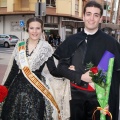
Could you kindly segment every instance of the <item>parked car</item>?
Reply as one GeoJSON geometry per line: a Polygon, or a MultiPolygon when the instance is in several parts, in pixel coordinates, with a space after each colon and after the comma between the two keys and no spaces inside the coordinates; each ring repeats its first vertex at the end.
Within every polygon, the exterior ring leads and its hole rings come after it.
{"type": "Polygon", "coordinates": [[[7,48],[11,46],[15,46],[19,39],[18,37],[14,35],[4,34],[0,34],[0,45],[2,45],[7,48]]]}

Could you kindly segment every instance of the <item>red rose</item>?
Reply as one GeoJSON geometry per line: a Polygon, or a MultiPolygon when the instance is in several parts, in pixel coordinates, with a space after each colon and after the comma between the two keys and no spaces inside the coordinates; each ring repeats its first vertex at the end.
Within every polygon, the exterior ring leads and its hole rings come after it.
{"type": "Polygon", "coordinates": [[[89,70],[94,74],[97,74],[98,72],[98,68],[97,67],[93,67],[89,70]]]}
{"type": "Polygon", "coordinates": [[[0,103],[3,102],[6,97],[8,93],[8,89],[4,86],[0,85],[0,103]]]}

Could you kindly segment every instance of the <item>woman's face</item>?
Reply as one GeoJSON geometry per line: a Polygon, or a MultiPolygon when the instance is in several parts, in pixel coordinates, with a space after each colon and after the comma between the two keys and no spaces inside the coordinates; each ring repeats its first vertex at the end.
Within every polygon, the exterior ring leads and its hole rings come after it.
{"type": "Polygon", "coordinates": [[[28,31],[29,35],[29,39],[34,40],[39,40],[42,33],[41,23],[40,23],[36,21],[29,23],[28,31]]]}

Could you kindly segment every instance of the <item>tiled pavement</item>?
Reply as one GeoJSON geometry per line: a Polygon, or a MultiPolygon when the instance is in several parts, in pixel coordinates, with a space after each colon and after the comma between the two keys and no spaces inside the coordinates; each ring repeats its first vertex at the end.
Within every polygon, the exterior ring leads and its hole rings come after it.
{"type": "Polygon", "coordinates": [[[7,65],[0,64],[0,83],[1,83],[6,70],[7,66],[7,65]]]}
{"type": "Polygon", "coordinates": [[[11,54],[8,54],[0,53],[0,83],[1,83],[4,75],[9,61],[11,56],[11,54]]]}

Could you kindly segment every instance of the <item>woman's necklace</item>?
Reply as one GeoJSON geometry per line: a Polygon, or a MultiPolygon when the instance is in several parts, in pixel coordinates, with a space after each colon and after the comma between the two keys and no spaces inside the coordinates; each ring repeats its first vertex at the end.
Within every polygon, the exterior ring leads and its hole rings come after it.
{"type": "MultiPolygon", "coordinates": [[[[37,45],[36,46],[29,54],[28,45],[28,40],[27,38],[26,45],[26,55],[27,57],[32,55],[37,46],[37,45]]],[[[40,40],[38,40],[38,43],[37,44],[38,44],[40,40]]]]}

